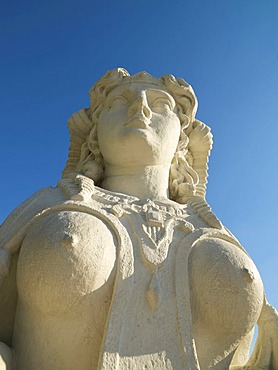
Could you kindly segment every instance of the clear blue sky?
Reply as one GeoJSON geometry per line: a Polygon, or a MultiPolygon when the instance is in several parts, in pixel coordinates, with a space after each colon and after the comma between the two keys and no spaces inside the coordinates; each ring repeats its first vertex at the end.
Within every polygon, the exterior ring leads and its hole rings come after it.
{"type": "Polygon", "coordinates": [[[277,250],[278,209],[277,205],[278,111],[277,93],[278,83],[278,0],[175,0],[171,1],[151,0],[84,1],[80,0],[10,1],[4,0],[1,4],[0,38],[1,42],[1,124],[0,151],[2,179],[0,185],[1,195],[0,222],[4,219],[12,209],[37,190],[48,185],[56,185],[66,160],[69,141],[67,129],[67,120],[73,112],[89,105],[88,90],[92,85],[106,70],[121,66],[127,68],[132,74],[144,69],[157,76],[167,73],[182,77],[193,86],[199,100],[198,118],[210,126],[214,135],[214,147],[210,161],[210,174],[207,198],[218,217],[239,239],[251,255],[262,275],[269,300],[278,307],[277,250]]]}

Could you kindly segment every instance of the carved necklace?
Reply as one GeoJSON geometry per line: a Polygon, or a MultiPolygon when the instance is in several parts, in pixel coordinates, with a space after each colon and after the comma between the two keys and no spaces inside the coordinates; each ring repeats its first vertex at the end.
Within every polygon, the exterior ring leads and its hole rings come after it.
{"type": "Polygon", "coordinates": [[[103,204],[103,208],[112,213],[119,219],[124,216],[128,218],[131,229],[133,235],[136,235],[142,250],[144,257],[152,264],[157,266],[165,260],[168,254],[168,250],[173,238],[173,234],[176,227],[186,233],[194,231],[194,226],[185,219],[189,216],[185,206],[176,207],[159,201],[154,201],[149,199],[143,200],[139,200],[138,198],[122,194],[114,194],[108,191],[97,188],[93,195],[93,199],[99,201],[103,204]]]}

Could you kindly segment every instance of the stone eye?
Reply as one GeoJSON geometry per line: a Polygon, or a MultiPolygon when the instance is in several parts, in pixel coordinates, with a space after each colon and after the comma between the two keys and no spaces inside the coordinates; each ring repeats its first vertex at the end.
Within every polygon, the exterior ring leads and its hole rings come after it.
{"type": "Polygon", "coordinates": [[[156,99],[151,105],[152,109],[155,110],[168,109],[172,110],[173,109],[172,105],[170,101],[166,99],[156,99]]]}
{"type": "Polygon", "coordinates": [[[112,107],[117,107],[124,106],[128,105],[128,103],[127,99],[121,96],[116,96],[118,97],[113,98],[110,103],[109,105],[110,109],[112,107]]]}

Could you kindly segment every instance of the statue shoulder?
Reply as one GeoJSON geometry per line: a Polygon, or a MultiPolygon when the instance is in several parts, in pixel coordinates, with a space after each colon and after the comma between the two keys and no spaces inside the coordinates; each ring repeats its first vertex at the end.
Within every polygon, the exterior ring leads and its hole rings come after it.
{"type": "Polygon", "coordinates": [[[88,200],[94,191],[94,182],[82,175],[76,175],[69,178],[65,178],[59,181],[57,187],[47,187],[38,191],[17,207],[6,219],[0,227],[0,272],[6,270],[2,268],[3,260],[7,261],[3,265],[8,266],[9,255],[16,253],[25,235],[27,229],[34,219],[41,215],[46,211],[49,210],[58,205],[64,206],[67,201],[75,202],[88,200]]]}
{"type": "Polygon", "coordinates": [[[46,208],[65,200],[65,197],[59,188],[47,187],[38,191],[22,203],[8,216],[0,227],[0,247],[5,247],[13,235],[14,235],[22,228],[39,212],[46,208]]]}

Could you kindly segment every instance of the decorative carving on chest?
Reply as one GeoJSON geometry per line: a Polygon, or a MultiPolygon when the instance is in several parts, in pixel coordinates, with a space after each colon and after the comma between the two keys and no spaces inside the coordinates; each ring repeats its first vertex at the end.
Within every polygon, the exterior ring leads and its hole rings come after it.
{"type": "Polygon", "coordinates": [[[91,185],[94,183],[83,176],[78,175],[76,179],[61,179],[58,185],[63,192],[72,199],[84,200],[77,195],[86,192],[86,200],[91,199],[92,207],[100,208],[114,215],[123,223],[124,218],[128,220],[132,234],[137,236],[140,241],[140,245],[144,256],[150,263],[156,266],[162,263],[166,258],[168,254],[169,246],[173,241],[173,235],[176,228],[186,234],[194,231],[194,226],[186,220],[189,216],[188,210],[186,206],[178,206],[157,201],[155,202],[149,199],[141,200],[135,197],[123,194],[116,194],[91,185]],[[81,182],[84,186],[79,186],[81,182]]]}
{"type": "Polygon", "coordinates": [[[194,230],[193,224],[185,220],[188,216],[186,208],[176,208],[170,205],[166,205],[162,203],[155,202],[149,199],[142,201],[136,198],[125,195],[118,196],[101,191],[96,190],[93,196],[94,199],[100,201],[105,209],[113,214],[121,220],[127,217],[132,233],[140,240],[140,244],[144,257],[152,264],[157,266],[165,260],[168,254],[169,247],[173,239],[175,228],[179,229],[186,234],[194,230]]]}
{"type": "Polygon", "coordinates": [[[174,220],[166,220],[164,228],[160,227],[146,225],[142,224],[141,227],[141,234],[140,238],[142,250],[145,258],[150,262],[155,265],[162,263],[167,257],[168,253],[169,246],[172,240],[174,229],[174,220]]]}
{"type": "MultiPolygon", "coordinates": [[[[86,184],[81,187],[79,183],[72,184],[70,179],[64,179],[59,182],[60,189],[68,196],[72,199],[83,202],[86,199],[87,204],[91,204],[91,208],[101,209],[108,213],[117,217],[129,233],[131,239],[134,243],[134,248],[137,244],[142,256],[141,260],[150,273],[150,278],[146,292],[146,296],[149,306],[152,311],[156,310],[160,303],[163,295],[161,288],[161,265],[166,260],[170,263],[168,256],[170,246],[174,248],[176,243],[180,243],[180,237],[175,238],[175,232],[181,232],[185,235],[195,230],[194,226],[186,219],[192,220],[192,213],[186,205],[181,206],[170,202],[153,201],[150,199],[141,200],[135,197],[123,194],[116,194],[100,188],[93,186],[91,180],[85,179],[86,184]],[[78,196],[82,193],[82,197],[78,196]]],[[[84,177],[78,174],[78,181],[84,183],[84,177]]]]}

